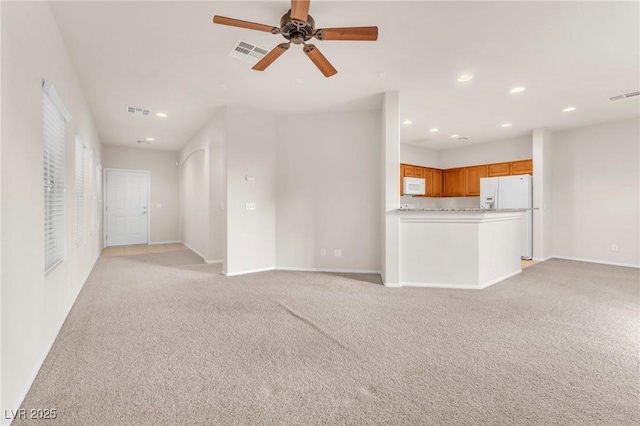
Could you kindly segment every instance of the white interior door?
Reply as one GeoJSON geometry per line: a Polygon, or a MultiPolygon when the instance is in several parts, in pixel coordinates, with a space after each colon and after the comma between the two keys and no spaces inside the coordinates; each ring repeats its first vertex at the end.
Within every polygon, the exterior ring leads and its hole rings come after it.
{"type": "Polygon", "coordinates": [[[106,246],[113,246],[143,244],[148,244],[148,173],[143,171],[107,170],[106,175],[106,246]]]}

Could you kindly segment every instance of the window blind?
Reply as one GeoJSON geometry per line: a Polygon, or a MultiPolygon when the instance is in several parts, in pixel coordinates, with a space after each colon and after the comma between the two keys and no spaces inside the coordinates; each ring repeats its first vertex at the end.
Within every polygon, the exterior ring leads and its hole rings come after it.
{"type": "Polygon", "coordinates": [[[76,225],[75,234],[76,246],[82,245],[84,241],[84,152],[85,148],[80,136],[76,134],[75,147],[75,173],[76,195],[76,225]]]}
{"type": "Polygon", "coordinates": [[[64,172],[65,144],[65,124],[72,118],[57,93],[54,86],[49,82],[43,82],[43,162],[44,206],[45,213],[44,218],[45,273],[49,271],[65,259],[65,192],[64,172]]]}

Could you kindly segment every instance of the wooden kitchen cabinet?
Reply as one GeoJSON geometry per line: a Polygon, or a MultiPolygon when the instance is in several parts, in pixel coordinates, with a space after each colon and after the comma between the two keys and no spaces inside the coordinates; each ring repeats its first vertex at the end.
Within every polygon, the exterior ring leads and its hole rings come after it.
{"type": "Polygon", "coordinates": [[[511,175],[533,174],[533,160],[523,160],[521,161],[511,162],[511,175]]]}
{"type": "Polygon", "coordinates": [[[442,170],[406,164],[401,164],[400,183],[400,194],[403,195],[404,177],[410,177],[425,178],[425,196],[432,197],[447,197],[480,196],[480,179],[486,177],[507,176],[512,175],[533,174],[533,159],[518,161],[488,164],[442,170]]]}
{"type": "Polygon", "coordinates": [[[480,179],[486,177],[487,177],[488,169],[487,165],[483,165],[479,166],[476,166],[464,168],[465,182],[465,196],[480,196],[480,179]]]}
{"type": "Polygon", "coordinates": [[[511,175],[511,163],[507,162],[505,163],[497,163],[488,165],[488,177],[507,176],[511,175]]]}
{"type": "Polygon", "coordinates": [[[415,167],[410,165],[403,165],[404,172],[403,177],[415,177],[415,167]]]}
{"type": "Polygon", "coordinates": [[[433,169],[428,168],[424,168],[423,178],[425,179],[425,196],[429,197],[433,196],[433,169]]]}
{"type": "Polygon", "coordinates": [[[443,170],[432,169],[432,196],[437,197],[443,197],[443,170]]]}
{"type": "Polygon", "coordinates": [[[464,168],[458,168],[454,169],[449,169],[444,171],[444,196],[446,197],[455,196],[459,197],[464,196],[465,192],[464,168]]]}

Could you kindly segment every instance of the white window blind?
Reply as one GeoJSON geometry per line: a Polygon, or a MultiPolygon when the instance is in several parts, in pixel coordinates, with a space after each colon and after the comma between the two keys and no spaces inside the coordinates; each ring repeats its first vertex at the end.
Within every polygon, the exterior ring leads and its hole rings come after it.
{"type": "Polygon", "coordinates": [[[57,93],[54,86],[49,82],[43,82],[43,156],[44,200],[45,213],[44,219],[45,269],[46,273],[65,259],[65,184],[64,180],[65,136],[65,124],[72,118],[57,93]]]}
{"type": "Polygon", "coordinates": [[[75,236],[76,246],[81,246],[84,242],[84,154],[85,148],[82,140],[80,136],[76,134],[75,145],[75,174],[76,196],[76,223],[75,236]]]}

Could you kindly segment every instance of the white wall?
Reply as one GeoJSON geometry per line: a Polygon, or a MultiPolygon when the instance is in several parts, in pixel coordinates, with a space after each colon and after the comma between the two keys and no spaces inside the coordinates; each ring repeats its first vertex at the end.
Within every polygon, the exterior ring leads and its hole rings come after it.
{"type": "Polygon", "coordinates": [[[226,224],[227,242],[223,270],[228,276],[258,270],[271,269],[275,267],[275,222],[276,202],[275,198],[276,152],[276,117],[272,113],[233,106],[228,106],[227,111],[227,127],[225,148],[226,152],[226,224]],[[256,209],[252,211],[246,209],[246,203],[256,203],[256,209]],[[244,180],[247,173],[256,176],[254,181],[244,180]]]}
{"type": "Polygon", "coordinates": [[[181,197],[180,205],[181,237],[183,242],[208,262],[222,261],[224,249],[226,245],[225,226],[225,197],[224,193],[225,179],[224,142],[226,131],[226,108],[216,114],[213,119],[197,132],[179,153],[181,169],[180,191],[181,197]]]}
{"type": "Polygon", "coordinates": [[[209,243],[208,239],[209,229],[209,187],[208,183],[209,177],[208,150],[197,150],[190,154],[181,165],[181,238],[190,248],[204,257],[209,243]]]}
{"type": "Polygon", "coordinates": [[[552,164],[553,134],[548,129],[533,129],[533,162],[534,166],[533,181],[533,227],[533,258],[536,260],[546,260],[551,256],[552,246],[551,216],[552,206],[551,200],[552,186],[552,164]]]}
{"type": "Polygon", "coordinates": [[[84,143],[100,157],[100,142],[74,69],[47,2],[2,2],[2,100],[1,116],[2,128],[1,188],[2,196],[1,240],[2,250],[1,336],[2,356],[0,370],[2,394],[1,410],[18,408],[101,250],[101,230],[89,236],[90,203],[86,202],[84,243],[78,248],[74,242],[76,217],[74,143],[76,129],[82,134],[84,143]],[[42,150],[42,79],[52,81],[73,118],[66,126],[65,182],[66,186],[66,259],[44,276],[44,216],[42,150]]]}
{"type": "Polygon", "coordinates": [[[158,150],[137,147],[133,148],[104,145],[103,150],[103,167],[110,168],[140,170],[148,170],[150,174],[150,201],[149,212],[150,228],[149,243],[155,243],[180,241],[179,202],[179,181],[178,152],[158,150]]]}
{"type": "Polygon", "coordinates": [[[381,124],[380,111],[360,111],[356,112],[289,115],[278,117],[277,167],[276,175],[277,197],[276,224],[276,267],[283,268],[339,270],[379,271],[381,242],[380,228],[381,144],[381,124]],[[342,257],[334,256],[334,249],[342,250],[342,257]],[[326,249],[326,256],[321,256],[321,249],[326,249]]]}
{"type": "Polygon", "coordinates": [[[402,163],[418,165],[426,167],[439,168],[439,151],[408,144],[401,144],[400,151],[400,162],[402,163]]]}
{"type": "Polygon", "coordinates": [[[210,178],[209,199],[210,203],[209,208],[209,243],[207,247],[207,259],[217,262],[223,261],[224,253],[224,247],[226,244],[226,225],[225,188],[226,184],[225,153],[223,147],[214,143],[210,149],[209,164],[210,168],[209,173],[210,178]]]}
{"type": "Polygon", "coordinates": [[[194,135],[179,152],[181,173],[180,186],[180,217],[182,241],[203,258],[207,262],[217,262],[223,260],[226,245],[225,226],[226,217],[224,188],[225,184],[225,154],[224,149],[227,121],[227,114],[226,109],[222,109],[203,127],[194,135]]]}
{"type": "Polygon", "coordinates": [[[381,265],[381,275],[385,286],[394,287],[400,286],[400,228],[398,210],[400,199],[398,184],[400,179],[400,171],[398,165],[400,161],[400,98],[398,92],[385,92],[381,114],[381,134],[382,138],[381,149],[381,170],[383,171],[381,188],[383,213],[385,217],[381,220],[382,236],[381,265]]]}
{"type": "Polygon", "coordinates": [[[627,120],[553,133],[552,185],[552,229],[553,233],[552,250],[554,256],[640,266],[640,140],[640,120],[636,118],[627,120]],[[611,252],[612,243],[619,246],[619,252],[611,252]]]}
{"type": "Polygon", "coordinates": [[[532,158],[532,136],[528,135],[522,137],[478,144],[462,147],[443,150],[438,151],[438,164],[440,169],[445,169],[468,166],[512,161],[532,158]]]}

